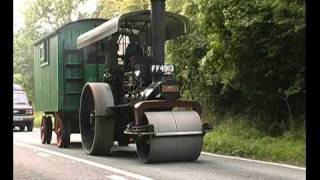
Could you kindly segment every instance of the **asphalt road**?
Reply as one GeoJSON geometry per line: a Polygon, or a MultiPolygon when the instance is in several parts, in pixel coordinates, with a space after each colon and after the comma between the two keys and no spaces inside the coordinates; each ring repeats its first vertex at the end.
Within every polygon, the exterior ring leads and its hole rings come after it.
{"type": "Polygon", "coordinates": [[[84,153],[81,146],[81,139],[79,134],[72,134],[70,147],[67,149],[59,149],[56,145],[55,133],[53,133],[51,145],[44,145],[40,143],[40,136],[39,129],[34,129],[34,132],[20,132],[14,131],[14,179],[112,179],[116,180],[135,179],[148,179],[183,180],[220,179],[227,180],[270,179],[274,180],[283,179],[294,179],[301,180],[306,179],[306,173],[305,169],[282,165],[245,160],[229,157],[223,157],[216,155],[201,154],[200,158],[194,162],[181,162],[150,164],[142,164],[138,159],[134,144],[127,147],[120,147],[115,144],[109,156],[90,156],[84,153]]]}

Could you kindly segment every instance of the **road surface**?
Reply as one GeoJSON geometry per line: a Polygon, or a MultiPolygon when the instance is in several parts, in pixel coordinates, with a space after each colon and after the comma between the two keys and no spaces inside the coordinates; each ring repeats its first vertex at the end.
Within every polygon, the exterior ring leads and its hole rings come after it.
{"type": "Polygon", "coordinates": [[[138,179],[194,180],[211,179],[235,180],[264,179],[276,180],[281,179],[292,179],[301,180],[306,179],[306,172],[304,168],[294,167],[269,163],[263,163],[259,162],[202,153],[198,160],[194,162],[180,162],[151,164],[142,164],[138,159],[134,144],[127,147],[120,147],[115,144],[109,156],[90,156],[84,153],[81,146],[81,138],[79,134],[72,134],[70,147],[67,149],[59,149],[56,145],[55,132],[52,136],[52,141],[50,145],[44,145],[40,143],[40,134],[39,129],[35,128],[32,132],[22,132],[14,131],[14,179],[111,179],[115,180],[138,179]]]}

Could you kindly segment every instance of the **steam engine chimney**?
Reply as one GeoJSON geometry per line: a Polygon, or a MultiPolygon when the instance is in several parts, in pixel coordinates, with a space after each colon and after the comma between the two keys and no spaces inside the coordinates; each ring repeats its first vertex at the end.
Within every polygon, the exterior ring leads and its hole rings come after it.
{"type": "Polygon", "coordinates": [[[164,63],[164,53],[165,33],[164,15],[165,9],[165,0],[151,0],[151,12],[152,20],[151,18],[152,30],[152,48],[153,64],[158,65],[163,65],[164,63]]]}

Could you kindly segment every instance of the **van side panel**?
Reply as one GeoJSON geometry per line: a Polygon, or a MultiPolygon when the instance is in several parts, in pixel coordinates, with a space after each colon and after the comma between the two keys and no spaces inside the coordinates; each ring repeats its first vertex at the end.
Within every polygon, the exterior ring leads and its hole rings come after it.
{"type": "Polygon", "coordinates": [[[56,35],[44,40],[34,47],[34,78],[35,110],[38,111],[53,112],[58,111],[58,53],[58,36],[56,35]],[[41,43],[45,44],[44,48],[45,56],[47,62],[45,63],[41,62],[40,53],[41,43]]]}
{"type": "Polygon", "coordinates": [[[59,111],[70,112],[78,111],[80,103],[80,99],[81,93],[83,86],[89,79],[92,81],[98,81],[95,77],[101,77],[104,69],[104,64],[95,65],[86,63],[83,57],[83,50],[77,50],[76,43],[79,36],[84,33],[99,25],[104,21],[95,21],[93,20],[80,23],[71,24],[62,29],[59,34],[59,57],[59,72],[58,70],[59,78],[59,111]],[[96,75],[96,67],[100,73],[96,75]]]}
{"type": "Polygon", "coordinates": [[[100,19],[88,19],[70,23],[62,27],[45,37],[37,41],[34,45],[34,79],[35,111],[53,112],[70,112],[78,115],[81,91],[83,86],[86,82],[98,81],[98,77],[102,76],[105,65],[103,64],[87,64],[87,63],[83,56],[83,50],[77,50],[76,44],[78,36],[103,23],[106,20],[100,19]],[[43,48],[40,47],[44,47],[46,55],[44,60],[43,57],[43,48]]]}

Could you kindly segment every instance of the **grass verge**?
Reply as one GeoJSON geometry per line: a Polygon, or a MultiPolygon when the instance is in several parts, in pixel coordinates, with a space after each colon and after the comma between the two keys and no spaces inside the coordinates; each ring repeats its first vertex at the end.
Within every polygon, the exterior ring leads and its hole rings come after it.
{"type": "Polygon", "coordinates": [[[300,131],[297,136],[297,132],[293,133],[288,131],[280,136],[276,137],[272,137],[265,134],[252,127],[250,124],[245,121],[241,121],[239,120],[235,121],[229,120],[221,122],[218,126],[214,128],[213,132],[206,134],[204,140],[203,151],[221,154],[249,158],[259,160],[269,161],[283,163],[300,166],[305,166],[306,150],[305,135],[305,131],[300,131]]]}

